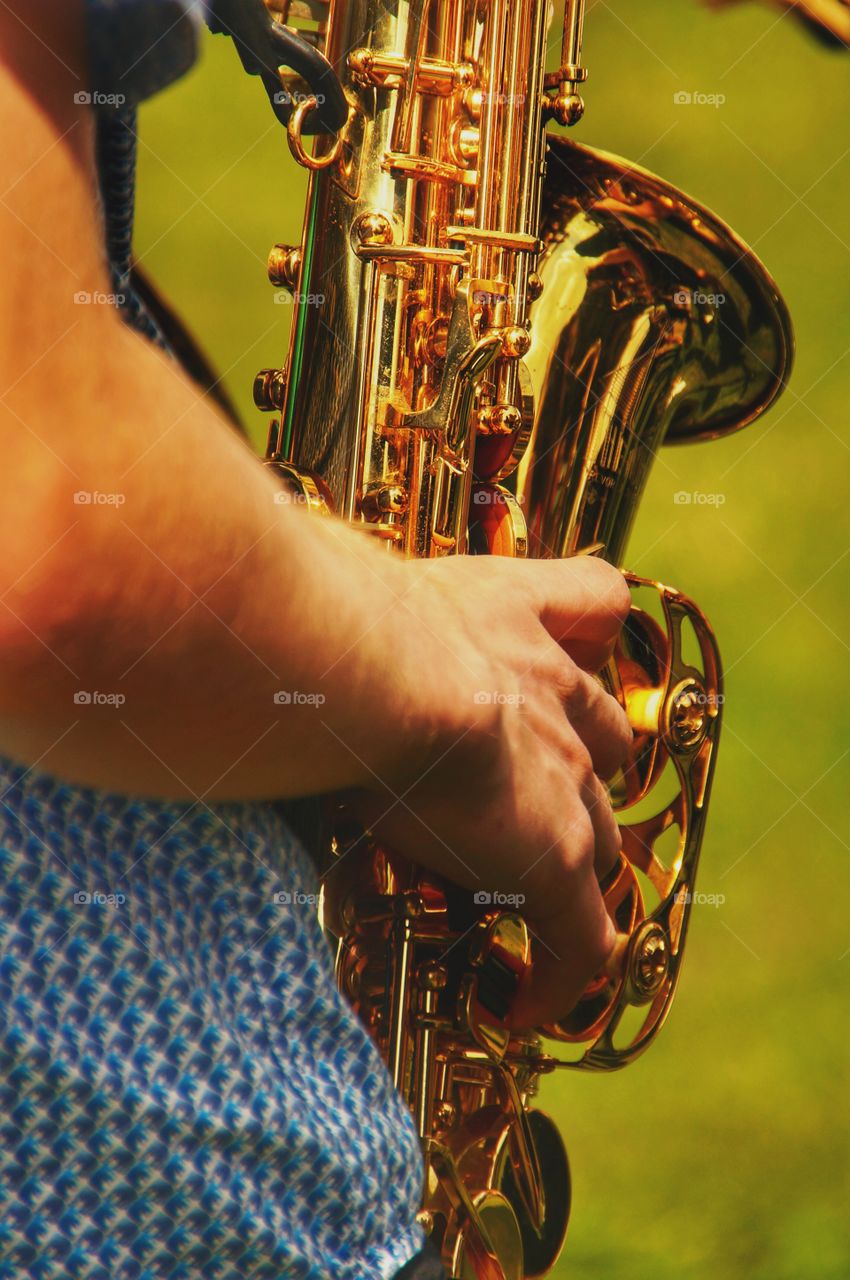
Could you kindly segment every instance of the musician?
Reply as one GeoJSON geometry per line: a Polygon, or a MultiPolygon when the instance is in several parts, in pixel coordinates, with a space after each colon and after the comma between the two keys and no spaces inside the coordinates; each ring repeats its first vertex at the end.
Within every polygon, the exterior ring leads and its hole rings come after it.
{"type": "Polygon", "coordinates": [[[342,791],[362,821],[425,865],[472,889],[521,891],[537,944],[533,976],[512,1014],[524,1026],[565,1014],[609,953],[614,937],[597,885],[618,852],[617,830],[603,783],[623,758],[630,736],[624,713],[592,677],[609,655],[630,603],[623,577],[598,559],[539,562],[453,558],[412,564],[382,553],[365,535],[279,502],[276,484],[169,351],[154,319],[131,291],[128,268],[134,103],[186,69],[194,56],[202,10],[190,0],[9,0],[0,7],[0,254],[0,428],[2,432],[0,931],[0,1092],[3,1120],[0,1252],[7,1275],[98,1277],[160,1276],[353,1280],[443,1274],[416,1222],[422,1170],[415,1129],[371,1042],[335,988],[330,954],[316,919],[317,872],[276,801],[342,791]],[[127,102],[103,101],[119,78],[127,102]]]}

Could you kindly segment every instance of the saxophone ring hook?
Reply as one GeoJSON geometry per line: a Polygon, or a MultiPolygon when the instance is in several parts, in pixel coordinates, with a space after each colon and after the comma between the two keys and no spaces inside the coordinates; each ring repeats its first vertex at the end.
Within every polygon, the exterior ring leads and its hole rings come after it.
{"type": "Polygon", "coordinates": [[[297,163],[312,171],[318,171],[331,167],[338,159],[341,153],[343,141],[342,131],[338,133],[333,145],[329,151],[318,157],[309,154],[304,147],[302,139],[302,130],[306,117],[319,105],[316,96],[308,95],[300,101],[291,115],[287,125],[287,138],[290,150],[297,163]]]}

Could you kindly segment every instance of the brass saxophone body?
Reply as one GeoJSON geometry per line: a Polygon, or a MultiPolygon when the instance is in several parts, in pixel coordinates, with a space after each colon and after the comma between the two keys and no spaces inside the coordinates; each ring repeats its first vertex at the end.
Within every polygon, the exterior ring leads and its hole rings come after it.
{"type": "MultiPolygon", "coordinates": [[[[720,436],[754,420],[777,396],[790,366],[790,323],[776,287],[756,258],[719,219],[663,181],[623,161],[546,133],[547,120],[571,125],[581,116],[583,2],[567,0],[561,66],[546,74],[547,0],[312,0],[297,11],[277,0],[270,7],[281,22],[304,22],[342,81],[349,109],[344,129],[307,148],[303,125],[316,100],[305,96],[288,120],[289,148],[312,172],[302,243],[272,250],[270,279],[296,296],[288,366],[258,375],[256,402],[279,415],[270,432],[269,463],[301,502],[364,526],[394,554],[603,555],[618,564],[653,460],[661,444],[720,436]]],[[[532,956],[528,929],[512,902],[478,902],[340,822],[325,888],[325,920],[339,940],[338,979],[375,1038],[419,1128],[427,1170],[422,1219],[454,1278],[512,1280],[545,1275],[558,1257],[569,1217],[569,1164],[557,1127],[532,1103],[542,1077],[562,1064],[608,1071],[644,1050],[667,1015],[681,963],[719,731],[722,694],[719,658],[711,630],[697,606],[671,587],[632,577],[635,605],[604,681],[627,708],[636,734],[631,759],[611,788],[624,839],[620,864],[603,889],[621,940],[610,965],[561,1023],[520,1033],[507,1031],[503,1015],[532,956]]]]}

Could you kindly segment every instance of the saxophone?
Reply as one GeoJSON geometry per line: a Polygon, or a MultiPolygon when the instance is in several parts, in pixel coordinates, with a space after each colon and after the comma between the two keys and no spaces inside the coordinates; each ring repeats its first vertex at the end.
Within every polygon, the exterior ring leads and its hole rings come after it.
{"type": "MultiPolygon", "coordinates": [[[[358,523],[396,555],[604,556],[618,565],[654,457],[660,445],[720,437],[755,420],[777,396],[789,370],[793,345],[789,319],[775,284],[751,251],[712,213],[642,168],[545,131],[548,121],[572,126],[581,116],[583,0],[566,0],[560,66],[546,72],[549,0],[267,0],[278,50],[245,66],[263,76],[296,160],[312,173],[301,245],[273,247],[270,281],[296,295],[288,363],[258,374],[254,398],[273,418],[267,460],[285,486],[315,513],[358,523]]],[[[622,831],[622,855],[602,889],[619,937],[614,955],[572,1012],[558,1023],[517,1033],[506,1028],[505,1013],[533,954],[528,927],[509,901],[480,901],[398,856],[338,814],[324,889],[324,920],[338,942],[338,981],[374,1037],[419,1129],[427,1172],[421,1222],[457,1280],[520,1280],[547,1274],[562,1250],[570,1209],[570,1164],[558,1129],[533,1103],[542,1077],[562,1067],[609,1071],[630,1062],[649,1045],[667,1015],[680,973],[724,701],[719,656],[710,625],[687,595],[631,574],[634,607],[603,681],[627,710],[634,730],[633,752],[610,790],[622,831]]]]}

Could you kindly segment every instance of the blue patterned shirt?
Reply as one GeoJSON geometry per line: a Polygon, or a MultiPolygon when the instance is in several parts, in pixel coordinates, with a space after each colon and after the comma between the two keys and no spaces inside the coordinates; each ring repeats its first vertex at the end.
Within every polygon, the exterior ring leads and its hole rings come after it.
{"type": "Polygon", "coordinates": [[[80,788],[0,759],[0,1277],[69,1280],[274,1280],[376,1280],[392,1276],[423,1244],[415,1219],[420,1200],[421,1161],[413,1124],[364,1030],[336,989],[329,950],[316,916],[317,877],[311,861],[272,804],[179,805],[154,802],[80,788]]]}

